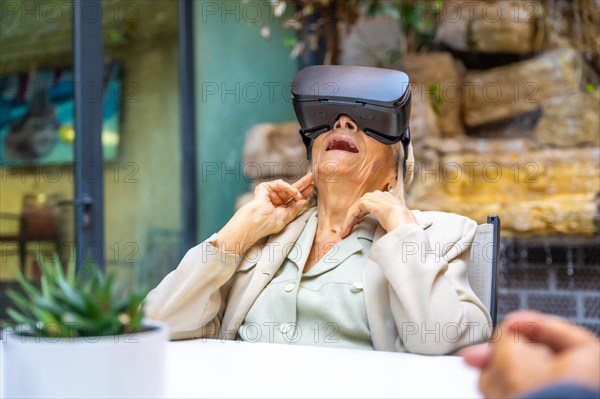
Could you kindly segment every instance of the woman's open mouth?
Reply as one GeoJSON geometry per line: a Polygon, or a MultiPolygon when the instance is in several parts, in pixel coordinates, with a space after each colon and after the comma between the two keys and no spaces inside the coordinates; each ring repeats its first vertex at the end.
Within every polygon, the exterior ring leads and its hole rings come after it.
{"type": "Polygon", "coordinates": [[[326,151],[335,150],[345,151],[355,153],[359,152],[356,146],[350,137],[338,135],[331,137],[328,142],[326,149],[326,151]]]}

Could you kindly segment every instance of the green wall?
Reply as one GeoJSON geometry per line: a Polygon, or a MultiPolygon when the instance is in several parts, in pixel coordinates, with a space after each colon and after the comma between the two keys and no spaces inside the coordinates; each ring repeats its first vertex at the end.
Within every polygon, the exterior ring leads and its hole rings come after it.
{"type": "Polygon", "coordinates": [[[219,2],[195,2],[195,55],[196,69],[197,129],[199,196],[199,241],[204,239],[222,227],[233,214],[237,195],[248,191],[249,183],[242,174],[243,166],[242,153],[246,132],[255,124],[265,122],[282,122],[296,119],[289,96],[290,84],[297,70],[297,62],[289,58],[290,49],[282,44],[283,38],[293,36],[294,32],[280,28],[278,22],[272,20],[272,15],[267,2],[259,1],[248,3],[224,0],[219,2]],[[271,37],[267,40],[260,35],[261,24],[256,22],[260,16],[271,28],[271,37]]]}

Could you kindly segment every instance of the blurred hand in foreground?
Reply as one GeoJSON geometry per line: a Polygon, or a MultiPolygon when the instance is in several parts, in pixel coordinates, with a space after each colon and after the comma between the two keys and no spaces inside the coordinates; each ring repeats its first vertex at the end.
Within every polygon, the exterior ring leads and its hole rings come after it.
{"type": "Polygon", "coordinates": [[[600,341],[588,330],[574,325],[561,318],[532,311],[518,311],[510,314],[496,331],[489,344],[478,345],[463,349],[461,353],[468,364],[481,370],[479,385],[481,391],[487,398],[518,397],[536,390],[560,383],[569,383],[596,390],[600,390],[600,341]]]}

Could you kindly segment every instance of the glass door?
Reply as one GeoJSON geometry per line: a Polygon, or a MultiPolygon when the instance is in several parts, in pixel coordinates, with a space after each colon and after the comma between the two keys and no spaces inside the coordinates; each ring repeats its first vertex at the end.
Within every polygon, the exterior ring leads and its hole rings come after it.
{"type": "Polygon", "coordinates": [[[34,2],[9,0],[1,2],[0,37],[0,178],[0,320],[7,323],[6,309],[10,304],[5,291],[17,288],[14,271],[19,267],[32,282],[39,281],[39,254],[52,259],[58,256],[63,265],[75,261],[78,252],[117,276],[127,286],[143,284],[150,288],[176,266],[181,257],[181,184],[178,25],[178,2],[166,0],[117,0],[77,3],[81,14],[79,36],[73,36],[75,4],[68,2],[34,2]],[[100,55],[89,50],[97,42],[102,42],[100,55]],[[82,51],[77,70],[74,46],[82,51]],[[90,69],[96,69],[96,75],[89,78],[90,69]]]}

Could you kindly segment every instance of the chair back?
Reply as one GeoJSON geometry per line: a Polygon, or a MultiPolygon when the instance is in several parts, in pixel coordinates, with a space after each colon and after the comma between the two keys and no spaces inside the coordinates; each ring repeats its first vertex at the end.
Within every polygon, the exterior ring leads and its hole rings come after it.
{"type": "Polygon", "coordinates": [[[467,268],[469,282],[474,292],[487,308],[490,313],[494,327],[497,321],[498,279],[498,268],[500,233],[500,220],[498,216],[494,215],[489,215],[486,224],[478,225],[475,237],[471,250],[467,268]]]}

